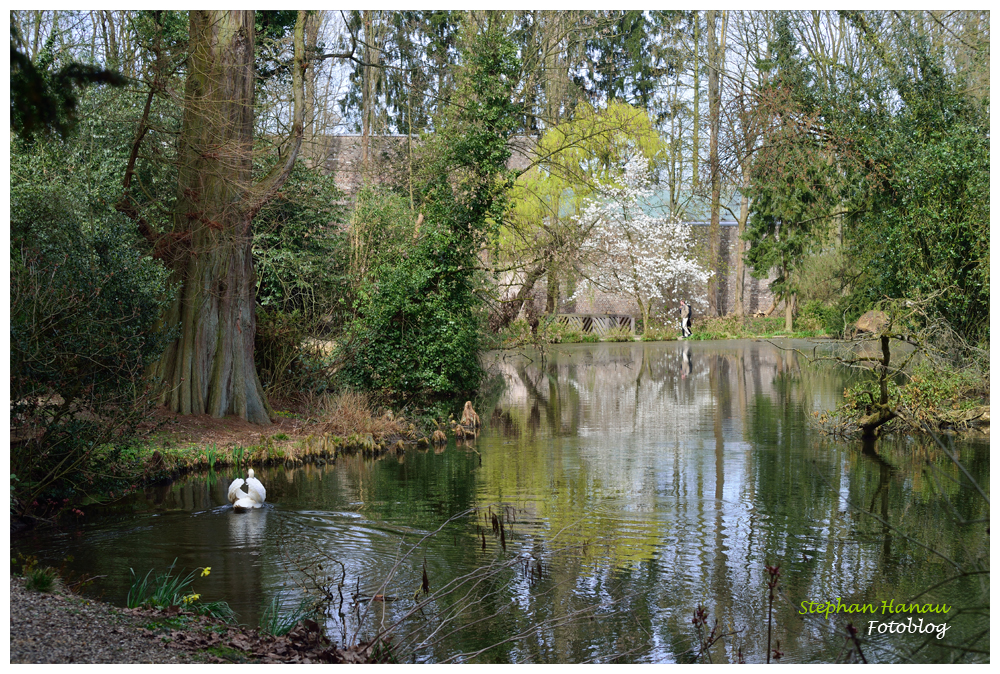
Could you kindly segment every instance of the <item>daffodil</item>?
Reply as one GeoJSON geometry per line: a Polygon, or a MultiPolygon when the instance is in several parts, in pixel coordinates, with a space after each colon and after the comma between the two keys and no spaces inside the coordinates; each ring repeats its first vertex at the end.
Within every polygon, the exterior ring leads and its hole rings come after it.
{"type": "Polygon", "coordinates": [[[200,594],[196,593],[192,593],[183,597],[182,602],[184,605],[190,604],[200,599],[200,594]]]}
{"type": "Polygon", "coordinates": [[[211,570],[211,567],[204,567],[201,573],[201,577],[204,577],[209,575],[211,570]]]}

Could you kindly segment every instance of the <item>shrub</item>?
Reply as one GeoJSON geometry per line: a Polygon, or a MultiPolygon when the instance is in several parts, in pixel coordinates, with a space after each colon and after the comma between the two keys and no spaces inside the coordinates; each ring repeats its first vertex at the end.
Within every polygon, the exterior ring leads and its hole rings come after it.
{"type": "Polygon", "coordinates": [[[676,340],[680,333],[676,328],[664,326],[651,325],[645,327],[641,336],[643,341],[665,341],[676,340]]]}
{"type": "Polygon", "coordinates": [[[779,317],[744,317],[729,316],[717,318],[712,317],[699,320],[693,327],[693,333],[690,338],[696,340],[734,339],[740,339],[781,334],[784,330],[784,319],[779,317]]]}
{"type": "Polygon", "coordinates": [[[345,219],[344,208],[339,204],[343,196],[333,179],[298,162],[280,193],[266,205],[254,219],[253,255],[258,277],[255,344],[255,363],[263,386],[269,397],[284,398],[300,393],[322,391],[327,389],[331,362],[329,350],[321,348],[321,340],[348,323],[353,316],[354,282],[349,271],[350,244],[340,224],[345,219]]]}
{"type": "Polygon", "coordinates": [[[621,327],[617,327],[609,330],[602,335],[602,341],[611,342],[630,342],[635,340],[635,336],[632,331],[627,328],[621,327]]]}
{"type": "Polygon", "coordinates": [[[259,623],[259,628],[262,633],[274,636],[284,636],[304,620],[312,617],[316,612],[312,602],[307,598],[303,598],[292,610],[282,611],[278,597],[274,597],[261,616],[259,623]]]}
{"type": "Polygon", "coordinates": [[[839,335],[843,332],[844,319],[838,305],[829,306],[818,300],[810,300],[804,304],[795,320],[795,331],[825,331],[830,334],[839,335]]]}
{"type": "Polygon", "coordinates": [[[255,336],[255,360],[262,384],[270,397],[286,398],[305,393],[319,393],[328,389],[334,361],[332,355],[333,343],[322,341],[310,336],[309,326],[299,310],[288,312],[276,307],[256,307],[257,329],[255,336]]]}
{"type": "Polygon", "coordinates": [[[345,218],[344,209],[339,204],[343,196],[332,177],[307,168],[299,161],[281,190],[254,218],[253,256],[258,278],[257,303],[270,312],[294,313],[304,331],[313,334],[323,329],[338,328],[349,320],[353,298],[352,282],[348,269],[349,245],[346,234],[339,225],[345,218]]]}
{"type": "Polygon", "coordinates": [[[587,332],[568,323],[556,320],[544,324],[546,335],[550,335],[549,341],[556,343],[592,343],[600,341],[600,337],[595,333],[587,332]]]}
{"type": "Polygon", "coordinates": [[[48,567],[35,567],[25,572],[25,587],[30,590],[41,592],[51,592],[55,586],[57,576],[54,570],[48,567]]]}
{"type": "Polygon", "coordinates": [[[79,214],[60,188],[26,184],[12,188],[11,219],[11,472],[18,475],[17,497],[25,510],[44,496],[52,504],[78,492],[86,480],[93,484],[95,469],[100,467],[96,457],[109,442],[123,447],[135,436],[152,400],[152,387],[145,377],[146,368],[160,356],[168,337],[156,325],[170,299],[165,268],[136,250],[133,229],[123,216],[106,211],[89,216],[79,214]]]}
{"type": "Polygon", "coordinates": [[[409,232],[399,247],[358,270],[363,276],[356,318],[340,351],[344,359],[343,377],[351,387],[379,391],[391,398],[424,399],[451,397],[474,390],[485,377],[479,361],[485,317],[484,300],[486,284],[479,255],[495,240],[507,207],[507,194],[515,176],[506,166],[510,153],[509,139],[518,127],[521,112],[509,85],[520,73],[516,45],[500,30],[492,27],[463,46],[463,68],[456,74],[456,100],[462,100],[461,106],[444,106],[435,122],[436,133],[427,137],[418,152],[418,170],[411,185],[411,194],[419,195],[420,214],[405,210],[393,219],[397,230],[409,232]]]}
{"type": "Polygon", "coordinates": [[[537,337],[531,333],[531,328],[527,320],[520,318],[512,321],[499,332],[495,341],[497,348],[514,348],[524,345],[533,343],[537,337]]]}
{"type": "Polygon", "coordinates": [[[417,394],[433,396],[476,389],[484,374],[478,360],[482,318],[470,298],[465,275],[445,273],[438,266],[439,250],[433,236],[427,238],[397,264],[384,266],[379,274],[362,289],[359,305],[359,317],[348,333],[339,353],[346,361],[341,377],[351,387],[382,392],[390,398],[417,394]]]}

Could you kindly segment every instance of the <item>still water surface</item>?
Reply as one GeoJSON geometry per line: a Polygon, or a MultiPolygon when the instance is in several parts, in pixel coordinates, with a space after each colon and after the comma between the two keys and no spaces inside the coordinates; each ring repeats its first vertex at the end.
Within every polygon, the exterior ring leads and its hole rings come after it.
{"type": "MultiPolygon", "coordinates": [[[[327,633],[340,642],[358,641],[398,623],[392,638],[405,662],[691,662],[699,640],[691,615],[699,605],[708,609],[706,635],[717,619],[720,639],[709,652],[713,662],[763,662],[767,654],[768,611],[767,564],[781,568],[772,614],[772,644],[787,662],[835,662],[847,658],[846,623],[858,626],[868,661],[948,661],[976,656],[953,646],[988,650],[988,504],[943,451],[928,441],[885,442],[874,456],[817,432],[813,415],[835,407],[856,375],[834,365],[810,364],[800,355],[765,342],[719,342],[564,345],[538,351],[496,353],[491,361],[506,383],[497,400],[480,409],[486,429],[475,443],[372,460],[345,456],[326,466],[254,468],[267,489],[267,507],[243,515],[232,512],[225,495],[235,471],[187,478],[146,492],[134,514],[90,518],[79,530],[37,533],[12,542],[13,548],[54,563],[72,555],[68,568],[81,575],[101,575],[91,591],[123,605],[132,571],[213,567],[193,585],[205,600],[226,600],[244,623],[255,624],[274,599],[287,611],[325,587],[327,633]],[[915,616],[950,626],[945,634],[877,634],[878,625],[908,618],[882,612],[882,602],[915,599],[953,607],[947,615],[915,616]],[[803,602],[838,601],[872,605],[875,615],[802,616],[803,602]],[[430,592],[420,592],[425,568],[430,592]]],[[[985,491],[989,484],[989,444],[944,441],[985,491]]],[[[779,345],[812,350],[812,343],[785,341],[779,345]]]]}

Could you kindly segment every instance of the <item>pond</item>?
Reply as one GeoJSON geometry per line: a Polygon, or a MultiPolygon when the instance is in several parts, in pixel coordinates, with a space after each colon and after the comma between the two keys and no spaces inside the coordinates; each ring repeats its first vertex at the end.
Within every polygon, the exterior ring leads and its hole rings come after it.
{"type": "Polygon", "coordinates": [[[128,513],[89,517],[77,530],[37,531],[11,542],[14,553],[30,554],[82,576],[99,575],[88,591],[122,605],[134,572],[212,567],[212,574],[193,583],[203,599],[228,601],[242,623],[255,624],[272,604],[291,612],[305,599],[323,595],[327,633],[336,641],[352,644],[387,628],[403,662],[692,662],[763,662],[779,653],[781,662],[836,662],[862,654],[869,662],[989,660],[988,441],[883,440],[872,453],[819,432],[814,416],[835,407],[857,374],[830,363],[811,363],[793,347],[812,353],[812,343],[779,340],[558,345],[540,351],[496,352],[489,362],[505,383],[492,408],[479,409],[486,428],[475,442],[372,460],[346,456],[324,466],[254,468],[267,489],[267,507],[241,515],[229,508],[225,492],[236,471],[190,477],[147,491],[128,513]],[[900,603],[949,607],[947,613],[894,613],[900,603]],[[769,566],[778,568],[774,592],[769,592],[769,566]],[[692,621],[699,607],[708,613],[703,626],[692,621]],[[847,623],[858,629],[859,648],[848,636],[847,623]],[[840,600],[841,613],[818,612],[840,600]]]}

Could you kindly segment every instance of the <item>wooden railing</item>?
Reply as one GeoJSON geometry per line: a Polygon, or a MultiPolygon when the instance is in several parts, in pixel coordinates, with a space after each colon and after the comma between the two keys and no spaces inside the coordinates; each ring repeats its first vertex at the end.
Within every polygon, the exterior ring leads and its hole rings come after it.
{"type": "Polygon", "coordinates": [[[635,318],[630,315],[602,314],[556,314],[556,320],[587,333],[595,333],[603,337],[608,331],[616,329],[626,329],[634,334],[635,330],[635,318]]]}

